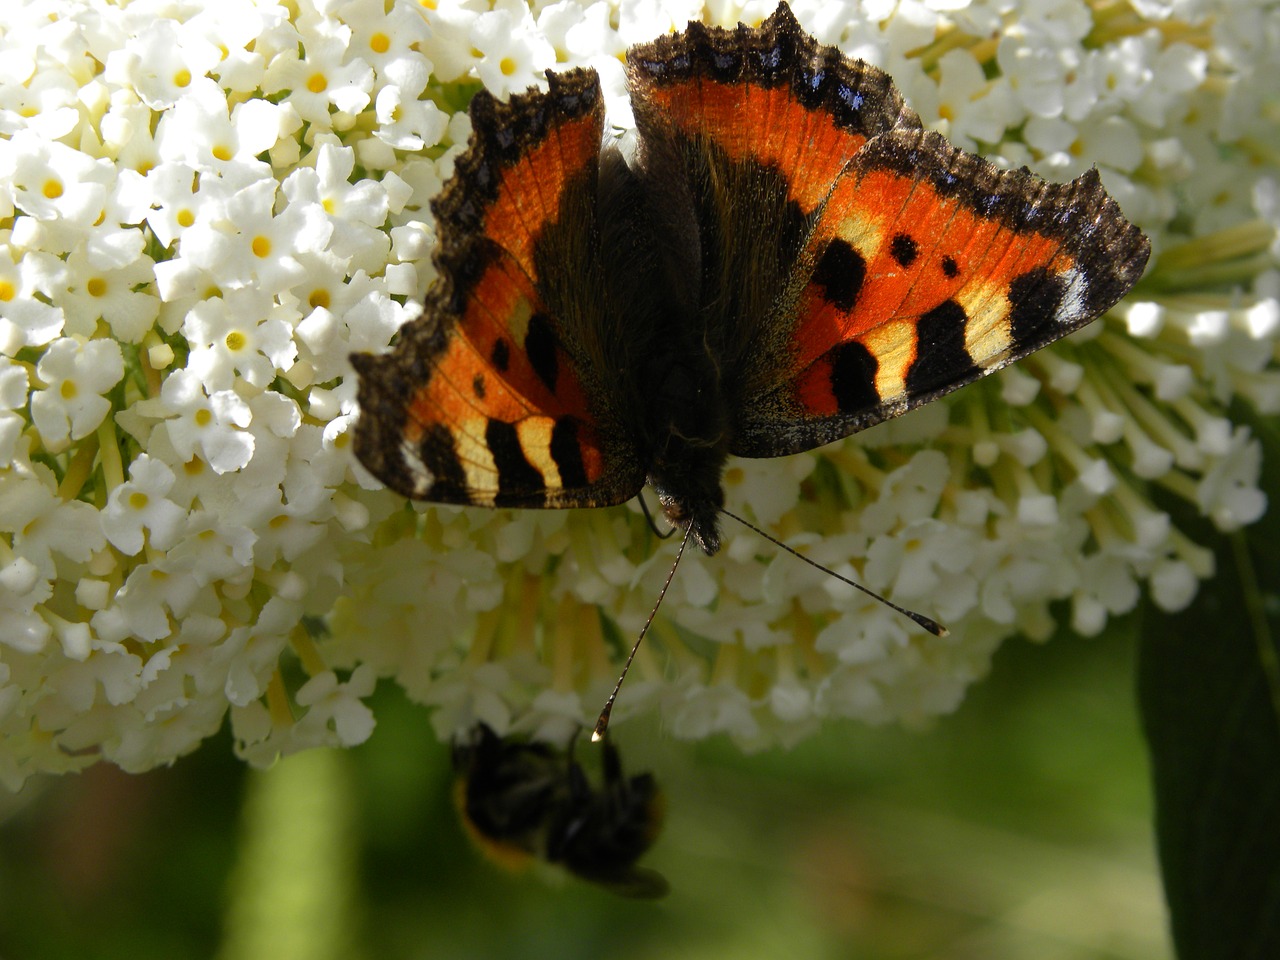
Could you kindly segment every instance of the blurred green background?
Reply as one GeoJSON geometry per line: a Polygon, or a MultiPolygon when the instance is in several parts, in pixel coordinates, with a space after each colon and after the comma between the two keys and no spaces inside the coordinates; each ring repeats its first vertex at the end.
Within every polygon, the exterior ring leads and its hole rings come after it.
{"type": "Polygon", "coordinates": [[[374,700],[378,726],[370,742],[350,752],[316,751],[288,759],[266,772],[246,770],[222,736],[169,769],[132,777],[104,764],[77,776],[32,781],[19,796],[0,795],[0,960],[215,958],[222,960],[361,958],[843,958],[1001,958],[1142,960],[1170,957],[1151,831],[1148,770],[1133,697],[1133,642],[1123,625],[1101,639],[1062,638],[1040,647],[1011,640],[959,711],[924,732],[836,723],[795,749],[744,756],[723,739],[692,745],[671,741],[657,725],[623,724],[614,734],[628,772],[654,771],[667,792],[667,829],[642,863],[665,874],[673,893],[657,903],[625,901],[573,879],[501,873],[471,849],[452,806],[448,747],[434,740],[424,711],[385,683],[374,700]]]}

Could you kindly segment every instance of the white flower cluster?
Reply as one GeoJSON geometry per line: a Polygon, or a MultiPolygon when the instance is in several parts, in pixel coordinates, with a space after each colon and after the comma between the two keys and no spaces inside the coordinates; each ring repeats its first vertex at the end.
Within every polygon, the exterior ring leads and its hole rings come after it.
{"type": "MultiPolygon", "coordinates": [[[[374,726],[364,699],[385,675],[431,706],[442,736],[477,720],[549,735],[592,718],[670,563],[636,510],[519,513],[427,507],[410,510],[358,468],[349,450],[355,391],[348,353],[385,350],[433,276],[430,200],[469,135],[465,104],[481,83],[501,96],[539,82],[545,68],[591,65],[600,73],[614,123],[630,124],[621,66],[626,47],[697,20],[760,22],[773,4],[668,0],[385,3],[381,0],[220,1],[26,0],[0,10],[0,785],[105,759],[141,771],[190,751],[230,716],[240,751],[254,763],[316,744],[357,744],[374,726]]],[[[1152,238],[1159,262],[1136,298],[1084,334],[959,395],[815,454],[730,465],[729,502],[820,562],[946,622],[952,634],[941,640],[741,530],[716,559],[686,558],[617,713],[659,709],[676,737],[728,732],[748,744],[797,739],[828,715],[908,721],[951,710],[1003,639],[1052,631],[1051,603],[1066,602],[1074,629],[1090,634],[1135,605],[1143,588],[1167,610],[1187,605],[1211,559],[1150,502],[1152,484],[1181,497],[1227,531],[1262,513],[1258,444],[1224,413],[1234,399],[1270,414],[1280,408],[1279,104],[1272,70],[1280,51],[1280,11],[1240,0],[799,0],[794,12],[812,34],[888,69],[925,121],[967,148],[1062,179],[1097,164],[1111,193],[1152,238]]]]}

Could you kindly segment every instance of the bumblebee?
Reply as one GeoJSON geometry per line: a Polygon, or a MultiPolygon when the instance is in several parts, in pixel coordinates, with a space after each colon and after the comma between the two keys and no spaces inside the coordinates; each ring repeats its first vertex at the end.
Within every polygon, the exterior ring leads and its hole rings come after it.
{"type": "Polygon", "coordinates": [[[557,865],[574,875],[625,897],[654,898],[665,895],[669,885],[659,873],[634,865],[655,840],[662,826],[664,806],[659,788],[651,773],[625,777],[617,749],[606,739],[601,752],[601,786],[593,788],[582,765],[574,757],[575,738],[563,751],[544,743],[499,737],[489,726],[480,723],[465,740],[454,745],[453,760],[456,773],[455,797],[465,828],[482,851],[499,865],[517,870],[535,859],[557,865]]]}

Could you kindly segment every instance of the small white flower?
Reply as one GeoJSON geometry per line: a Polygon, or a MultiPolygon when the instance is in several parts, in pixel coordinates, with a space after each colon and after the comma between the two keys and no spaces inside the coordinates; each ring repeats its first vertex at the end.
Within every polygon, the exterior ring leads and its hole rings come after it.
{"type": "Polygon", "coordinates": [[[64,337],[50,344],[37,365],[37,375],[46,387],[31,393],[31,416],[45,441],[56,448],[71,440],[79,440],[95,430],[111,408],[111,403],[101,395],[116,385],[124,375],[123,355],[118,344],[110,340],[85,341],[64,337]]]}
{"type": "Polygon", "coordinates": [[[208,198],[198,195],[199,178],[195,169],[183,163],[175,161],[162,161],[142,175],[133,171],[122,173],[121,186],[126,202],[140,209],[149,227],[162,246],[169,247],[185,230],[196,222],[199,206],[208,198]]]}
{"type": "Polygon", "coordinates": [[[476,69],[479,78],[491,92],[503,99],[539,82],[544,71],[556,63],[555,51],[547,39],[538,32],[527,8],[522,3],[503,6],[480,14],[472,26],[471,43],[482,57],[476,69]]]}
{"type": "Polygon", "coordinates": [[[868,549],[865,576],[868,584],[907,604],[927,605],[942,621],[955,620],[967,613],[977,602],[977,580],[968,572],[977,551],[971,533],[933,519],[923,519],[905,525],[899,533],[875,538],[868,549]]]}
{"type": "Polygon", "coordinates": [[[156,296],[146,288],[153,278],[154,261],[139,252],[132,257],[127,265],[121,267],[95,266],[91,258],[77,250],[67,257],[66,288],[62,296],[66,321],[63,333],[87,338],[95,334],[98,322],[105,322],[121,342],[138,343],[152,327],[159,313],[160,303],[156,296]]]}
{"type": "Polygon", "coordinates": [[[54,141],[70,134],[80,120],[77,104],[77,86],[73,77],[63,71],[51,70],[37,70],[35,62],[13,43],[4,48],[5,70],[0,76],[0,134],[11,136],[19,130],[29,130],[45,140],[54,141]]]}
{"type": "Polygon", "coordinates": [[[423,10],[419,5],[394,5],[389,8],[379,0],[347,0],[339,6],[341,18],[353,28],[349,51],[371,65],[382,82],[402,83],[408,74],[422,74],[424,80],[432,71],[431,63],[420,51],[432,35],[423,10]]]}
{"type": "Polygon", "coordinates": [[[1081,53],[1071,47],[1055,48],[1048,46],[1029,45],[1022,36],[1010,32],[1001,35],[997,50],[997,59],[1002,75],[1008,78],[1010,91],[1021,107],[1033,116],[1058,117],[1064,110],[1066,76],[1077,68],[1081,53]]]}
{"type": "MultiPolygon", "coordinates": [[[[312,255],[323,254],[341,259],[347,277],[359,270],[374,273],[386,264],[390,241],[382,229],[388,217],[390,203],[386,186],[369,178],[351,184],[355,160],[354,152],[330,139],[323,139],[314,151],[315,167],[296,170],[282,185],[291,209],[322,210],[331,225],[331,232],[324,247],[313,245],[301,252],[312,255]]],[[[387,175],[392,182],[399,178],[387,175]]],[[[422,149],[421,145],[406,149],[422,149]]]]}
{"type": "Polygon", "coordinates": [[[296,692],[295,699],[300,706],[307,707],[307,712],[298,722],[297,735],[310,742],[320,743],[333,742],[342,746],[354,746],[364,742],[373,732],[375,722],[372,712],[361,700],[371,695],[376,684],[376,673],[370,665],[362,665],[353,672],[346,682],[340,682],[333,671],[326,671],[311,678],[296,692]]]}
{"type": "Polygon", "coordinates": [[[90,622],[98,636],[105,642],[119,643],[132,638],[154,643],[170,636],[176,623],[190,610],[201,589],[197,579],[188,573],[170,571],[166,562],[144,563],[134,568],[113,598],[110,606],[94,614],[90,622]]]}
{"type": "Polygon", "coordinates": [[[130,479],[112,491],[101,519],[104,534],[116,548],[129,556],[138,553],[143,547],[145,530],[153,547],[164,550],[176,543],[186,518],[186,512],[166,497],[174,482],[174,474],[166,465],[144,453],[137,458],[130,467],[130,479]]]}
{"type": "Polygon", "coordinates": [[[1139,86],[1129,104],[1129,110],[1137,119],[1158,129],[1168,124],[1170,111],[1186,109],[1186,96],[1200,87],[1208,74],[1209,57],[1204,51],[1184,43],[1170,43],[1156,55],[1150,81],[1139,86]]]}
{"type": "Polygon", "coordinates": [[[384,86],[378,93],[376,100],[376,114],[379,124],[376,135],[387,144],[399,150],[418,151],[434,146],[440,142],[448,127],[448,117],[430,100],[422,99],[407,85],[396,84],[384,86]]]}
{"type": "Polygon", "coordinates": [[[13,355],[24,346],[40,346],[49,342],[60,334],[66,321],[62,306],[45,302],[45,298],[52,299],[66,286],[66,265],[59,259],[38,251],[30,251],[15,261],[12,248],[0,242],[0,354],[13,355]]]}
{"type": "Polygon", "coordinates": [[[230,108],[225,95],[221,90],[200,86],[161,116],[156,135],[156,142],[163,160],[181,163],[198,171],[233,177],[240,184],[252,178],[270,177],[270,168],[256,157],[271,148],[296,120],[284,107],[261,99],[251,99],[230,108]]]}
{"type": "Polygon", "coordinates": [[[252,417],[248,404],[232,390],[219,390],[208,396],[197,375],[185,369],[175,371],[164,382],[159,400],[161,407],[169,418],[164,425],[174,449],[183,460],[190,460],[198,452],[217,474],[221,474],[243,468],[253,456],[254,436],[243,428],[249,427],[252,417]]]}
{"type": "Polygon", "coordinates": [[[199,221],[182,236],[181,253],[218,280],[219,285],[231,289],[253,286],[260,294],[275,295],[301,279],[302,268],[293,254],[301,252],[311,253],[324,249],[334,229],[319,203],[290,204],[278,216],[272,212],[277,186],[275,180],[261,179],[248,184],[226,199],[222,207],[222,218],[218,223],[199,221]]]}
{"type": "Polygon", "coordinates": [[[1158,564],[1152,572],[1150,578],[1150,588],[1153,601],[1163,610],[1175,613],[1185,609],[1192,603],[1198,591],[1199,580],[1194,570],[1186,563],[1180,560],[1165,560],[1158,564]]]}
{"type": "Polygon", "coordinates": [[[77,563],[87,562],[106,543],[99,524],[98,510],[89,504],[77,501],[65,501],[58,497],[52,473],[44,465],[33,464],[28,467],[0,472],[0,531],[12,534],[11,545],[14,555],[31,561],[43,577],[52,578],[58,574],[58,556],[77,563]]]}
{"type": "Polygon", "coordinates": [[[0,469],[11,468],[17,454],[18,442],[25,424],[24,418],[15,411],[27,404],[29,383],[26,367],[0,355],[0,469]]]}
{"type": "Polygon", "coordinates": [[[7,646],[22,653],[33,654],[41,651],[50,638],[53,630],[34,608],[52,595],[52,583],[41,577],[38,567],[26,557],[16,556],[0,569],[0,646],[7,646]]]}
{"type": "Polygon", "coordinates": [[[988,80],[980,64],[968,50],[956,49],[943,54],[938,63],[939,74],[937,116],[946,123],[940,130],[956,145],[973,151],[978,142],[996,143],[1004,138],[1006,130],[1017,125],[1024,116],[1018,108],[1005,79],[988,80]]]}
{"type": "Polygon", "coordinates": [[[749,741],[759,737],[760,728],[748,696],[741,688],[727,684],[719,684],[711,686],[693,686],[682,692],[680,702],[674,705],[669,716],[670,734],[678,739],[701,740],[719,733],[727,733],[736,739],[749,741]]]}
{"type": "Polygon", "coordinates": [[[88,228],[99,218],[107,201],[108,191],[116,179],[115,171],[109,160],[93,158],[60,142],[43,140],[28,130],[21,130],[6,140],[0,138],[0,189],[9,194],[15,207],[38,221],[49,221],[64,227],[88,228]]]}
{"type": "Polygon", "coordinates": [[[1202,512],[1211,518],[1221,531],[1233,531],[1256,521],[1266,510],[1268,497],[1258,486],[1261,470],[1262,446],[1242,427],[1236,427],[1226,449],[1196,487],[1196,501],[1202,512]]]}
{"type": "Polygon", "coordinates": [[[191,93],[193,84],[214,85],[207,75],[222,58],[218,47],[195,31],[185,30],[177,21],[160,18],[145,24],[140,32],[127,39],[123,48],[112,52],[106,61],[105,78],[110,83],[133,88],[147,106],[156,111],[163,111],[191,93]]]}
{"type": "Polygon", "coordinates": [[[211,510],[199,510],[186,517],[184,529],[180,539],[166,554],[166,566],[169,570],[187,572],[201,587],[216,581],[224,583],[242,582],[253,577],[254,543],[259,538],[252,528],[234,523],[211,510]]]}
{"type": "Polygon", "coordinates": [[[291,366],[298,352],[292,338],[293,309],[274,304],[272,298],[250,288],[227,291],[224,297],[201,301],[187,313],[182,330],[191,348],[187,371],[195,376],[208,391],[228,390],[233,386],[237,373],[246,383],[265,388],[279,373],[291,366]]]}
{"type": "Polygon", "coordinates": [[[269,95],[289,90],[285,101],[302,119],[323,129],[331,127],[330,109],[356,115],[370,102],[374,79],[373,69],[359,57],[349,58],[350,29],[342,25],[330,22],[323,25],[324,30],[304,30],[305,55],[301,59],[277,58],[268,68],[263,87],[269,95]]]}
{"type": "Polygon", "coordinates": [[[472,69],[477,61],[471,41],[471,31],[480,14],[467,0],[440,0],[436,3],[428,6],[424,11],[431,34],[421,46],[433,66],[433,76],[443,83],[455,81],[472,69]]]}

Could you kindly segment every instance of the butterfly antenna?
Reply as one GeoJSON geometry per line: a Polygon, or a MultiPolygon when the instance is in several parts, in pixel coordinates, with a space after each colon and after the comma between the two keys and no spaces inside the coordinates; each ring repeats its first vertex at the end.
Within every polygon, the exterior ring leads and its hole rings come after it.
{"type": "Polygon", "coordinates": [[[782,549],[814,567],[870,596],[894,610],[904,615],[934,636],[945,637],[949,632],[945,627],[934,620],[914,611],[909,610],[894,603],[866,587],[828,568],[799,552],[745,519],[723,508],[720,512],[745,526],[782,549]]]}
{"type": "Polygon", "coordinates": [[[659,529],[641,490],[637,495],[637,499],[640,504],[645,517],[654,535],[663,540],[668,539],[675,531],[676,527],[670,527],[665,530],[659,529]]]}
{"type": "Polygon", "coordinates": [[[675,571],[681,559],[690,536],[692,525],[686,528],[677,554],[651,612],[643,626],[626,660],[621,673],[598,718],[591,738],[593,742],[599,742],[605,735],[614,703],[629,669],[644,638],[653,621],[674,576],[675,571]]]}

